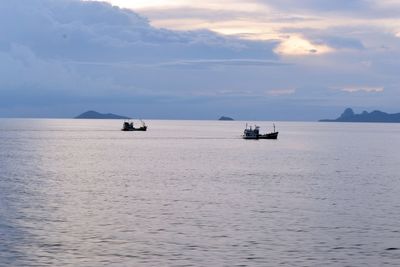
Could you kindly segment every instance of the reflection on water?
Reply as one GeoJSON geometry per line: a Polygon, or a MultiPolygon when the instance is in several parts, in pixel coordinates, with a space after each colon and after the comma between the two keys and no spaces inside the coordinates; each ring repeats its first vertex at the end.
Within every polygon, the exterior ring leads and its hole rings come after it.
{"type": "MultiPolygon", "coordinates": [[[[275,266],[396,266],[400,261],[399,198],[400,125],[391,124],[277,123],[281,139],[250,141],[240,139],[245,122],[180,121],[148,121],[149,132],[120,132],[121,121],[85,120],[19,120],[1,119],[0,127],[0,265],[9,266],[275,266]]],[[[270,127],[273,123],[259,122],[263,128],[270,127]]]]}

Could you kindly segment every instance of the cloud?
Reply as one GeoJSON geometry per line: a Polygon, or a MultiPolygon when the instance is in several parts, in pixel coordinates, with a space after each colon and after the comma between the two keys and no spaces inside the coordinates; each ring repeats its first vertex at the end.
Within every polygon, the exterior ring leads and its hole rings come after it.
{"type": "Polygon", "coordinates": [[[360,86],[346,86],[342,88],[339,88],[339,90],[350,93],[362,92],[371,93],[379,93],[384,92],[384,87],[378,87],[360,86]]]}
{"type": "Polygon", "coordinates": [[[256,45],[263,54],[263,58],[270,58],[274,56],[271,51],[272,43],[257,44],[220,36],[208,30],[179,32],[154,28],[149,24],[148,20],[129,10],[117,8],[101,2],[84,2],[73,0],[61,0],[57,1],[43,0],[34,0],[27,2],[20,2],[2,1],[1,12],[5,14],[0,17],[2,32],[1,41],[6,48],[9,43],[16,43],[30,47],[34,53],[46,58],[76,59],[97,60],[102,61],[106,60],[113,61],[121,60],[144,61],[159,61],[172,58],[183,57],[199,58],[206,57],[230,58],[234,55],[238,57],[247,53],[254,53],[256,45]],[[15,17],[21,18],[15,24],[15,17]],[[269,48],[270,52],[266,53],[269,48]]]}
{"type": "Polygon", "coordinates": [[[189,75],[186,80],[180,72],[187,72],[195,66],[208,67],[216,66],[223,67],[259,67],[279,65],[278,58],[273,51],[276,41],[251,41],[220,35],[208,30],[186,31],[175,31],[156,28],[150,25],[147,19],[130,10],[118,8],[102,2],[85,2],[74,0],[33,0],[28,2],[0,1],[0,68],[2,75],[0,82],[0,96],[3,102],[0,113],[9,114],[4,108],[13,106],[24,106],[24,110],[35,109],[47,103],[51,105],[66,104],[69,100],[71,105],[84,99],[90,105],[90,99],[100,102],[100,98],[122,100],[124,97],[135,103],[135,99],[178,99],[192,94],[186,87],[199,78],[189,75]],[[172,76],[176,81],[170,81],[172,76]],[[30,102],[26,96],[30,96],[30,102]]]}
{"type": "Polygon", "coordinates": [[[282,12],[293,12],[303,14],[314,14],[335,15],[340,17],[357,18],[366,18],[370,19],[379,18],[398,18],[398,13],[400,10],[400,4],[398,1],[388,0],[373,1],[367,0],[338,0],[334,1],[326,0],[305,0],[301,1],[293,0],[256,0],[256,2],[260,3],[282,12]]]}
{"type": "Polygon", "coordinates": [[[327,0],[304,0],[300,1],[294,0],[261,0],[257,2],[264,3],[273,7],[279,8],[280,10],[284,9],[291,10],[302,10],[325,11],[343,11],[351,9],[352,10],[361,10],[369,8],[370,4],[368,0],[337,0],[333,1],[327,0]]]}
{"type": "MultiPolygon", "coordinates": [[[[324,7],[315,1],[293,4],[293,12],[275,1],[251,1],[241,10],[239,0],[225,10],[220,8],[228,5],[230,1],[217,4],[218,8],[210,2],[185,9],[175,6],[152,14],[166,20],[169,14],[182,25],[183,19],[189,19],[194,11],[196,19],[208,21],[206,29],[177,30],[156,27],[153,21],[134,11],[117,7],[101,2],[70,0],[44,0],[16,1],[6,0],[0,2],[0,66],[0,116],[72,116],[87,109],[150,117],[174,117],[211,118],[222,113],[241,118],[254,115],[249,106],[263,114],[279,114],[282,119],[297,115],[296,119],[317,119],[315,111],[319,109],[328,110],[331,106],[334,113],[344,105],[375,105],[379,103],[393,107],[397,105],[393,99],[398,99],[400,85],[398,74],[400,50],[397,33],[390,23],[382,25],[357,25],[352,19],[347,26],[335,24],[341,22],[334,12],[364,4],[360,10],[366,14],[371,7],[364,1],[329,3],[324,7]],[[364,89],[352,93],[328,88],[335,88],[339,85],[362,84],[364,89]],[[376,84],[385,89],[377,94],[364,88],[377,88],[376,84]],[[220,33],[213,32],[212,23],[221,29],[220,33]],[[221,34],[224,30],[236,34],[232,35],[221,34]]],[[[388,9],[382,3],[379,10],[388,9]]]]}
{"type": "Polygon", "coordinates": [[[269,95],[275,96],[290,95],[295,93],[296,91],[296,89],[271,89],[273,90],[268,90],[267,93],[269,95]]]}
{"type": "Polygon", "coordinates": [[[2,33],[0,37],[0,51],[12,55],[16,47],[25,47],[29,52],[28,58],[36,57],[49,62],[65,63],[66,62],[107,63],[111,66],[118,63],[131,64],[168,62],[172,60],[201,60],[246,59],[256,58],[261,61],[266,60],[276,59],[273,49],[277,42],[258,42],[241,40],[236,38],[222,36],[208,30],[190,31],[174,31],[152,27],[146,19],[134,12],[126,9],[122,9],[100,2],[69,0],[52,1],[48,0],[33,0],[28,2],[2,1],[0,5],[0,25],[2,33]],[[18,16],[18,21],[14,20],[18,16]]]}

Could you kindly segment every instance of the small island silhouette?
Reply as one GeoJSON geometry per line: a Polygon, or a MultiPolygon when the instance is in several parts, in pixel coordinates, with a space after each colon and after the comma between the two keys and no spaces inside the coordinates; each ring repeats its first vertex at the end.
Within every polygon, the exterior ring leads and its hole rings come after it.
{"type": "Polygon", "coordinates": [[[234,121],[234,119],[230,117],[224,116],[222,116],[218,119],[221,121],[234,121]]]}
{"type": "Polygon", "coordinates": [[[75,117],[75,119],[129,119],[131,118],[127,117],[110,113],[104,114],[94,111],[91,110],[83,113],[75,117]]]}
{"type": "Polygon", "coordinates": [[[394,123],[400,123],[400,113],[391,114],[387,113],[377,110],[371,112],[363,111],[363,112],[359,114],[355,114],[353,110],[351,108],[347,108],[341,115],[339,118],[331,120],[329,119],[324,119],[319,121],[322,122],[371,122],[394,123]]]}

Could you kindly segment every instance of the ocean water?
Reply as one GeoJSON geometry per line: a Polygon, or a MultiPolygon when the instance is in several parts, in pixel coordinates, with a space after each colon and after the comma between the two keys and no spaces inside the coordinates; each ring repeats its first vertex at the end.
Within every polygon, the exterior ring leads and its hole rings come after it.
{"type": "MultiPolygon", "coordinates": [[[[147,121],[149,132],[121,132],[122,121],[82,120],[0,119],[0,266],[400,266],[400,124],[309,123],[275,122],[280,133],[279,140],[242,140],[240,136],[245,126],[245,122],[195,121],[147,121]]],[[[258,122],[262,131],[271,130],[272,122],[258,122]]]]}

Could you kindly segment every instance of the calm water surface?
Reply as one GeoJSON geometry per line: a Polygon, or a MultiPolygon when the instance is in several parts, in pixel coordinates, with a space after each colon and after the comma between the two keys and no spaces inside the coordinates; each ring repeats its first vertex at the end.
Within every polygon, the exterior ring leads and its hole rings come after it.
{"type": "MultiPolygon", "coordinates": [[[[149,132],[120,132],[122,121],[86,120],[36,120],[0,119],[0,266],[400,266],[400,124],[276,123],[280,132],[279,140],[240,140],[245,122],[187,121],[148,121],[149,132]]],[[[263,130],[271,126],[271,122],[259,122],[263,130]]]]}

